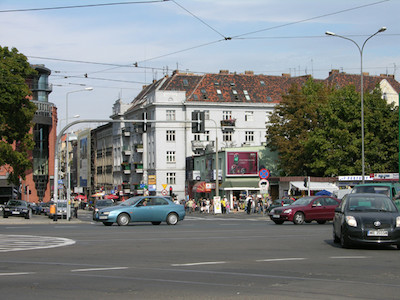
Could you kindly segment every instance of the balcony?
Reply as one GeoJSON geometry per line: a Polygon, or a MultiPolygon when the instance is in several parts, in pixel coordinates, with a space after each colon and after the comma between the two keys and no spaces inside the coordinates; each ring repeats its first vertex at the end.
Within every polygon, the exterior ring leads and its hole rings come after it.
{"type": "Polygon", "coordinates": [[[128,128],[123,128],[122,131],[122,135],[125,137],[130,137],[131,135],[131,133],[128,128]]]}
{"type": "Polygon", "coordinates": [[[200,150],[204,150],[209,149],[214,147],[214,141],[191,141],[192,147],[192,151],[200,150]]]}
{"type": "Polygon", "coordinates": [[[124,145],[123,150],[124,155],[130,156],[132,153],[132,152],[129,146],[125,146],[124,145]]]}
{"type": "Polygon", "coordinates": [[[136,174],[137,173],[143,173],[143,164],[141,163],[134,163],[135,167],[136,174]]]}
{"type": "Polygon", "coordinates": [[[136,145],[136,152],[139,153],[143,153],[143,144],[140,144],[136,145]]]}
{"type": "Polygon", "coordinates": [[[124,174],[129,175],[127,174],[131,174],[131,165],[129,163],[125,162],[124,161],[121,165],[121,168],[124,174]]]}
{"type": "Polygon", "coordinates": [[[221,127],[235,127],[236,119],[227,119],[219,121],[221,122],[221,127]]]}

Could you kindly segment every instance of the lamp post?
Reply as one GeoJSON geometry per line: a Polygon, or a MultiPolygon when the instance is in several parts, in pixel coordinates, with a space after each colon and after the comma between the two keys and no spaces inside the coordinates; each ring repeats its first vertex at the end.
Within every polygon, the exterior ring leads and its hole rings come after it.
{"type": "MultiPolygon", "coordinates": [[[[71,217],[70,194],[70,181],[69,160],[69,134],[67,131],[66,140],[66,163],[67,181],[67,185],[66,189],[67,193],[67,218],[69,221],[71,217]]],[[[69,92],[66,93],[66,125],[68,125],[68,100],[69,94],[79,92],[87,91],[91,91],[94,89],[91,87],[86,87],[88,88],[73,91],[69,92]]]]}
{"type": "Polygon", "coordinates": [[[326,35],[333,36],[348,40],[355,44],[357,47],[359,51],[360,55],[360,63],[361,85],[361,129],[362,151],[362,183],[365,183],[365,150],[364,127],[364,95],[363,72],[363,53],[364,47],[368,40],[370,39],[379,33],[386,31],[386,27],[381,27],[378,31],[368,37],[364,42],[361,47],[360,47],[358,43],[351,39],[347,37],[336,34],[332,32],[328,31],[325,32],[326,35]]]}

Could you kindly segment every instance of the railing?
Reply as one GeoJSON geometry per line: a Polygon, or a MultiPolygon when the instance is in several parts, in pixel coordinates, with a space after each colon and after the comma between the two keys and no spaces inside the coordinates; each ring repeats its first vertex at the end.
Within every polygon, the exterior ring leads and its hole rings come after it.
{"type": "Polygon", "coordinates": [[[33,100],[32,101],[37,107],[37,111],[36,109],[35,115],[49,117],[53,116],[52,115],[52,109],[54,105],[54,104],[49,102],[45,102],[33,100]]]}
{"type": "Polygon", "coordinates": [[[227,119],[219,121],[221,122],[221,126],[226,127],[226,126],[233,127],[235,126],[236,120],[237,119],[227,119]]]}

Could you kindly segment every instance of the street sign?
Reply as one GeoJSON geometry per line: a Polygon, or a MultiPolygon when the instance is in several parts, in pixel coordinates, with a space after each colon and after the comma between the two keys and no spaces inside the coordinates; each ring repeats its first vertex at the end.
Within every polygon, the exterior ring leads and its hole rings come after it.
{"type": "Polygon", "coordinates": [[[260,192],[263,194],[268,192],[269,185],[269,181],[265,179],[261,179],[259,182],[260,192]]]}
{"type": "Polygon", "coordinates": [[[167,184],[162,184],[163,189],[166,189],[167,188],[167,184]]]}
{"type": "Polygon", "coordinates": [[[267,169],[264,168],[260,170],[259,173],[259,178],[264,179],[266,179],[270,177],[270,171],[267,169]]]}
{"type": "Polygon", "coordinates": [[[168,191],[164,189],[161,191],[161,193],[163,196],[167,196],[168,195],[168,191]]]}

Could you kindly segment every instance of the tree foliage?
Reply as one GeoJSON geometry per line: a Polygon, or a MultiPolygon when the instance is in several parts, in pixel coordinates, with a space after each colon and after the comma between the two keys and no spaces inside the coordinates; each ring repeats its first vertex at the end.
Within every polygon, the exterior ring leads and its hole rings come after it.
{"type": "MultiPolygon", "coordinates": [[[[302,88],[293,87],[276,108],[270,119],[270,124],[267,129],[268,147],[279,152],[281,167],[285,175],[339,176],[337,175],[361,174],[362,169],[361,146],[361,107],[360,96],[353,85],[337,89],[329,89],[311,79],[302,88]]],[[[364,93],[365,168],[366,174],[381,172],[398,172],[398,108],[388,104],[383,98],[380,90],[376,88],[372,93],[364,93]]]]}
{"type": "Polygon", "coordinates": [[[5,166],[9,174],[8,180],[17,185],[20,177],[25,178],[25,173],[31,166],[31,162],[29,159],[29,151],[33,149],[34,144],[30,130],[32,126],[32,120],[37,107],[28,98],[30,91],[28,86],[25,81],[37,72],[29,65],[26,57],[13,47],[10,51],[7,47],[0,47],[0,137],[0,166],[5,166]]]}

